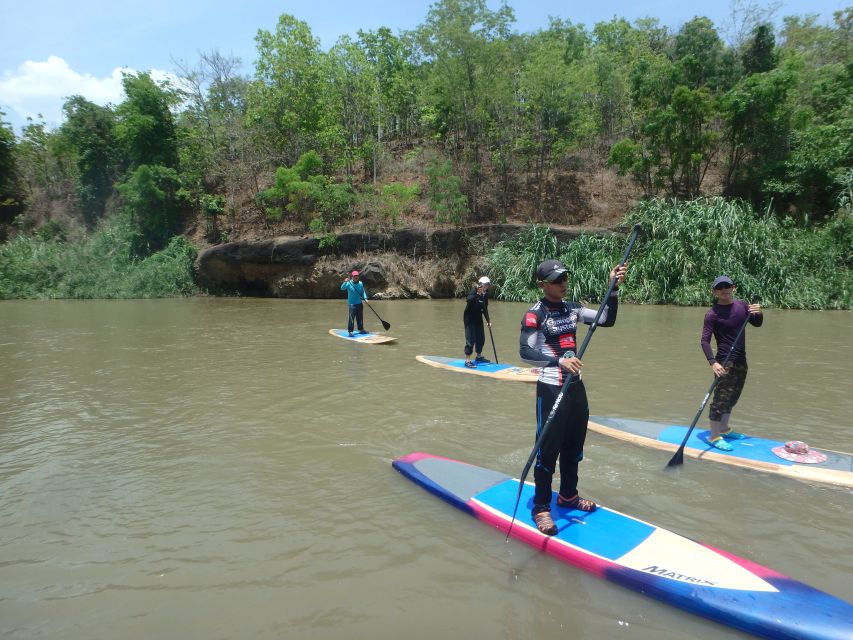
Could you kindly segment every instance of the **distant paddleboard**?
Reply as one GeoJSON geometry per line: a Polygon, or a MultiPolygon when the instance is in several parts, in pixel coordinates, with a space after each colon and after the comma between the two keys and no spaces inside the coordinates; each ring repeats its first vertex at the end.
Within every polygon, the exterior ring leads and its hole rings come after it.
{"type": "MultiPolygon", "coordinates": [[[[819,449],[813,449],[827,457],[822,462],[802,463],[782,458],[772,450],[785,446],[782,442],[751,436],[738,440],[727,441],[734,449],[729,452],[716,449],[707,442],[709,431],[695,428],[685,446],[684,455],[699,459],[704,459],[781,475],[804,481],[832,484],[853,488],[853,454],[819,449]]],[[[619,418],[591,416],[588,425],[589,430],[640,445],[671,452],[677,451],[688,430],[688,426],[667,424],[619,418]]]]}
{"type": "Polygon", "coordinates": [[[417,355],[416,359],[421,362],[437,368],[483,376],[497,379],[527,382],[536,382],[541,371],[537,368],[523,368],[501,363],[477,363],[475,368],[465,367],[464,360],[438,356],[417,355]]]}
{"type": "MultiPolygon", "coordinates": [[[[853,606],[840,599],[738,556],[707,546],[651,524],[600,506],[595,512],[589,513],[555,506],[551,513],[559,530],[555,536],[546,536],[538,531],[530,515],[534,486],[525,483],[512,535],[536,548],[589,572],[690,612],[762,637],[816,640],[853,638],[853,606]]],[[[424,453],[412,453],[393,461],[393,467],[431,493],[503,532],[508,530],[518,490],[518,480],[503,473],[424,453]]]]}
{"type": "Polygon", "coordinates": [[[336,329],[329,329],[330,334],[343,339],[356,342],[370,344],[384,344],[396,341],[396,337],[373,333],[360,334],[355,331],[351,337],[346,330],[336,329]]]}

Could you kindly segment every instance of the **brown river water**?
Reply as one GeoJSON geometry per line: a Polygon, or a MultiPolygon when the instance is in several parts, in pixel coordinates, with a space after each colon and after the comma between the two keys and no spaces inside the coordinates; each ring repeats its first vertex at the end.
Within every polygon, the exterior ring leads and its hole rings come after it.
{"type": "MultiPolygon", "coordinates": [[[[635,640],[744,638],[749,637],[583,572],[516,542],[427,493],[391,469],[393,458],[418,449],[519,475],[534,442],[534,386],[442,371],[416,362],[416,354],[462,356],[462,300],[372,302],[399,342],[374,346],[349,343],[326,333],[346,323],[345,301],[198,298],[175,301],[0,301],[0,638],[115,639],[307,638],[504,639],[615,638],[635,640]]],[[[581,493],[607,506],[757,562],[853,602],[853,492],[687,458],[678,469],[664,470],[671,455],[589,433],[581,470],[581,493]]],[[[853,452],[851,376],[853,314],[842,312],[770,311],[762,328],[746,330],[751,375],[731,423],[738,429],[777,440],[800,439],[818,447],[853,452]]],[[[584,374],[593,414],[690,423],[712,379],[698,345],[704,309],[624,305],[615,327],[597,330],[586,351],[584,374]]],[[[518,328],[525,304],[491,302],[498,360],[518,364],[518,328]]],[[[365,308],[368,329],[381,329],[375,315],[365,308]]]]}

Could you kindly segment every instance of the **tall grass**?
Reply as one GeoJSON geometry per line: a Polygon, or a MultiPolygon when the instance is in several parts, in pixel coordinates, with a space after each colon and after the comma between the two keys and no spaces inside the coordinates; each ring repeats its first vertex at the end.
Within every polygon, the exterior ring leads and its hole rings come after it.
{"type": "MultiPolygon", "coordinates": [[[[641,224],[644,230],[631,256],[629,279],[624,288],[623,299],[641,303],[689,305],[705,305],[711,301],[710,283],[716,275],[727,274],[737,283],[739,297],[757,297],[766,305],[787,308],[818,309],[853,309],[851,274],[853,263],[853,218],[849,209],[842,209],[829,222],[817,227],[798,225],[790,220],[781,220],[767,212],[757,214],[745,203],[715,197],[686,202],[646,201],[625,216],[626,225],[641,224]]],[[[607,272],[620,259],[626,240],[618,235],[603,237],[585,235],[560,248],[547,227],[533,227],[524,234],[498,245],[486,259],[503,299],[530,301],[541,293],[535,285],[535,266],[543,259],[555,257],[562,260],[570,271],[568,298],[598,301],[605,291],[607,272]]]]}
{"type": "Polygon", "coordinates": [[[192,278],[192,266],[196,253],[195,248],[182,236],[173,237],[166,248],[143,259],[135,259],[131,250],[135,236],[133,228],[124,216],[117,216],[105,227],[82,241],[69,243],[29,236],[19,236],[0,246],[0,299],[26,298],[146,298],[191,295],[199,292],[192,278]]]}

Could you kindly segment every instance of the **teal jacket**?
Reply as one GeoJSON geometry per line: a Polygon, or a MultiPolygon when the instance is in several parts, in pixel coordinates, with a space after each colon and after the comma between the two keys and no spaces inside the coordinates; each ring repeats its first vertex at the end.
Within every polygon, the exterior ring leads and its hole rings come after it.
{"type": "Polygon", "coordinates": [[[348,297],[348,304],[353,305],[362,304],[362,300],[366,300],[368,297],[362,281],[358,282],[357,284],[350,280],[343,282],[340,288],[342,290],[346,290],[348,297]]]}

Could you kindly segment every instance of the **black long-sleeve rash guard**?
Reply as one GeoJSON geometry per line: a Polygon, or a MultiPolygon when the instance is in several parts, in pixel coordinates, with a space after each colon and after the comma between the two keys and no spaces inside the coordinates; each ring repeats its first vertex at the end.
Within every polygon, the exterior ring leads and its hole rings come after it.
{"type": "MultiPolygon", "coordinates": [[[[562,385],[564,381],[562,368],[558,364],[561,357],[572,357],[576,355],[576,331],[579,322],[591,325],[594,321],[597,310],[589,309],[576,302],[563,301],[554,303],[542,298],[526,312],[521,324],[519,356],[527,362],[542,367],[539,380],[547,384],[562,385]]],[[[609,327],[615,325],[618,309],[618,297],[611,294],[602,313],[598,326],[609,327]]]]}
{"type": "Polygon", "coordinates": [[[488,294],[479,295],[476,288],[473,288],[466,298],[466,306],[463,315],[463,323],[466,325],[482,325],[482,318],[485,317],[486,321],[490,322],[488,307],[488,294]]]}

